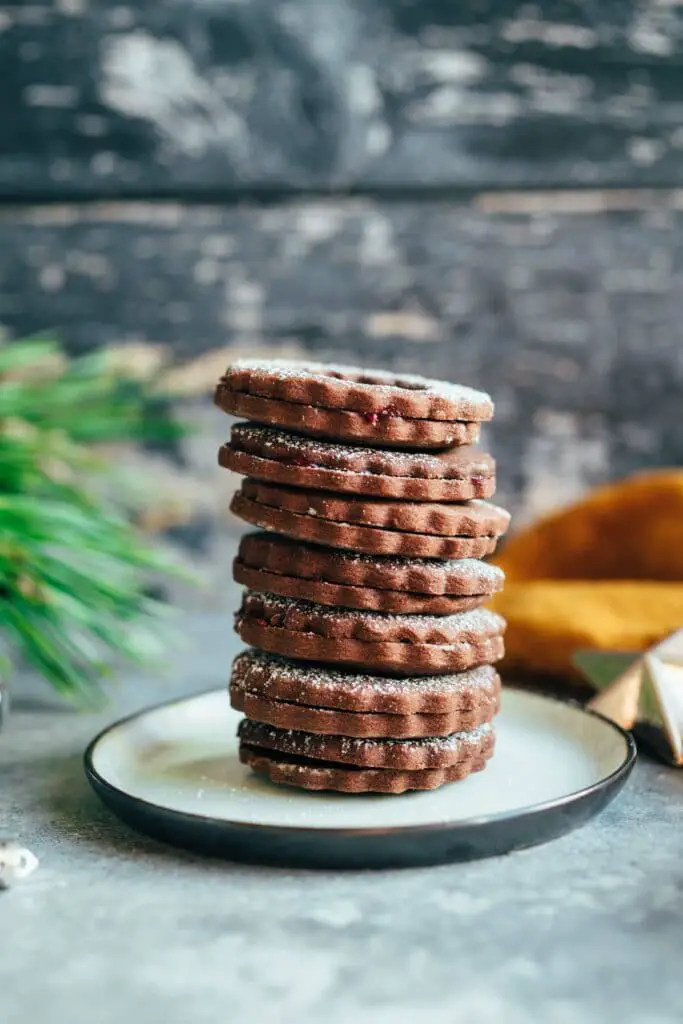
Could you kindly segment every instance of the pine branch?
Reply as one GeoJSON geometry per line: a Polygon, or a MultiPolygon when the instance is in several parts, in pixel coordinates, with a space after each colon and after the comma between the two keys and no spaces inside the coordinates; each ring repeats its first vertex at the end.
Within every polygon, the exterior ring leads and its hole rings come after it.
{"type": "Polygon", "coordinates": [[[139,661],[159,651],[158,638],[151,625],[165,610],[145,593],[150,575],[179,572],[167,557],[147,545],[120,513],[95,494],[92,485],[107,465],[90,446],[95,443],[170,438],[179,435],[179,428],[164,412],[157,396],[150,400],[151,390],[109,368],[102,356],[89,356],[65,363],[56,344],[39,340],[12,343],[0,348],[0,641],[11,657],[19,654],[35,666],[58,690],[72,697],[89,698],[99,690],[113,655],[139,661]]]}

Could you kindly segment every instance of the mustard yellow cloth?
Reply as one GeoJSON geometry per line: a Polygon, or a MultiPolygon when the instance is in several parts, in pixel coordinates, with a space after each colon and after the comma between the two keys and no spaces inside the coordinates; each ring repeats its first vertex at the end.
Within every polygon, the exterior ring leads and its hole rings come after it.
{"type": "Polygon", "coordinates": [[[507,574],[506,588],[492,604],[508,621],[504,669],[575,676],[571,656],[578,647],[606,650],[644,650],[683,625],[683,471],[669,470],[638,475],[626,481],[600,488],[582,501],[548,517],[511,538],[496,561],[507,574]]]}

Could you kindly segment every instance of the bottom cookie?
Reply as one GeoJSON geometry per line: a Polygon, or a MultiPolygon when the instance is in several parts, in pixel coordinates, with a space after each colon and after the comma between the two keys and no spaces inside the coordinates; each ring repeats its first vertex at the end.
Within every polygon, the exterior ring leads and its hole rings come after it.
{"type": "Polygon", "coordinates": [[[266,775],[273,783],[287,785],[308,790],[324,790],[358,794],[362,793],[399,794],[412,790],[434,790],[447,783],[459,781],[474,773],[484,769],[491,755],[491,751],[444,768],[414,770],[372,769],[316,760],[253,747],[241,742],[239,749],[240,761],[258,774],[266,775]]]}

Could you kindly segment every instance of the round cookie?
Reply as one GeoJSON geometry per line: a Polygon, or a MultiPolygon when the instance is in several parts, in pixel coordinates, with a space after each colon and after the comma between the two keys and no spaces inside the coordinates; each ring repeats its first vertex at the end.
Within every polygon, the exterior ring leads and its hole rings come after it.
{"type": "Polygon", "coordinates": [[[400,375],[351,367],[284,361],[255,361],[243,360],[229,367],[216,388],[214,402],[222,411],[254,421],[288,428],[300,433],[337,440],[401,447],[435,448],[474,443],[478,439],[480,422],[492,419],[493,403],[488,395],[470,388],[408,374],[400,375]]]}
{"type": "Polygon", "coordinates": [[[489,723],[470,731],[455,733],[448,736],[410,739],[370,739],[341,736],[333,736],[279,729],[244,719],[239,723],[238,734],[241,743],[248,747],[314,761],[331,762],[338,765],[352,765],[357,768],[394,769],[413,771],[448,767],[469,762],[478,758],[491,756],[495,742],[495,732],[489,723]]]}
{"type": "MultiPolygon", "coordinates": [[[[252,525],[296,539],[331,547],[369,553],[442,558],[480,558],[492,553],[496,549],[497,535],[464,536],[439,536],[329,520],[320,517],[312,506],[302,512],[279,508],[258,500],[258,484],[254,481],[245,480],[241,491],[234,494],[230,508],[234,514],[252,525]]],[[[304,501],[307,492],[303,492],[304,501]]]]}
{"type": "Polygon", "coordinates": [[[336,444],[316,440],[269,427],[239,423],[232,427],[230,443],[219,448],[219,465],[245,476],[292,486],[378,497],[410,499],[417,501],[460,501],[491,497],[495,490],[495,464],[491,456],[468,447],[451,449],[440,453],[392,451],[336,444]]]}
{"type": "Polygon", "coordinates": [[[447,783],[458,781],[485,768],[491,753],[473,757],[446,768],[411,771],[384,769],[365,769],[332,764],[325,764],[250,747],[242,743],[239,748],[240,761],[255,772],[268,777],[271,782],[313,791],[325,790],[353,794],[365,793],[398,794],[413,790],[433,790],[447,783]]]}
{"type": "Polygon", "coordinates": [[[274,484],[247,478],[241,481],[240,494],[251,501],[267,506],[300,514],[307,514],[334,522],[359,525],[395,531],[442,536],[499,537],[505,533],[510,523],[510,513],[498,506],[482,500],[474,500],[458,503],[407,502],[398,500],[364,498],[274,484]]]}
{"type": "Polygon", "coordinates": [[[268,699],[334,710],[383,714],[396,716],[458,714],[463,720],[462,730],[472,728],[476,719],[487,722],[498,707],[501,685],[500,677],[492,665],[484,665],[464,672],[434,676],[407,677],[399,678],[358,673],[343,669],[291,661],[252,649],[243,651],[233,662],[231,677],[231,692],[250,693],[268,699]]]}
{"type": "MultiPolygon", "coordinates": [[[[453,559],[447,560],[363,554],[341,551],[303,543],[273,534],[259,532],[247,534],[241,539],[235,564],[235,580],[242,582],[237,572],[242,565],[278,576],[343,585],[356,588],[370,588],[398,592],[405,595],[443,595],[463,597],[489,597],[503,587],[504,574],[498,567],[475,559],[453,559]]],[[[400,605],[398,611],[408,611],[400,605]]]]}
{"type": "Polygon", "coordinates": [[[478,609],[450,616],[398,615],[329,608],[268,594],[247,592],[235,620],[236,631],[244,642],[261,650],[300,660],[347,665],[400,675],[426,675],[455,672],[499,660],[504,654],[503,637],[506,621],[494,612],[478,609]]]}
{"type": "Polygon", "coordinates": [[[324,708],[310,707],[300,704],[268,699],[257,694],[231,687],[230,694],[232,707],[244,713],[249,720],[283,729],[309,732],[318,734],[339,735],[363,738],[412,738],[445,736],[460,731],[470,730],[492,719],[496,710],[492,708],[487,718],[472,715],[464,717],[460,713],[426,714],[422,713],[405,715],[332,710],[324,708]]]}
{"type": "Polygon", "coordinates": [[[343,585],[312,579],[305,579],[251,567],[236,559],[233,564],[233,577],[237,582],[251,590],[305,600],[328,606],[395,613],[418,613],[444,615],[479,607],[491,599],[488,594],[466,596],[413,594],[406,592],[368,587],[343,585]]]}
{"type": "Polygon", "coordinates": [[[331,410],[262,398],[228,390],[216,392],[215,402],[223,411],[254,422],[276,426],[314,437],[353,443],[381,444],[386,447],[436,449],[474,444],[480,439],[480,424],[474,422],[442,421],[422,419],[407,419],[396,415],[391,406],[379,413],[360,413],[331,410]]]}

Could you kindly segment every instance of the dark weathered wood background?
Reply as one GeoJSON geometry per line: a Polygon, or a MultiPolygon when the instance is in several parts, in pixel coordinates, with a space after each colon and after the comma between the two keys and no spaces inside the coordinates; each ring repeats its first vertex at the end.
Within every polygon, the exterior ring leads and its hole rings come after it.
{"type": "Polygon", "coordinates": [[[647,466],[682,463],[683,191],[683,4],[674,0],[549,0],[545,4],[495,0],[143,0],[116,6],[103,0],[55,0],[51,3],[0,4],[0,319],[8,336],[57,327],[71,351],[118,345],[138,367],[165,360],[184,411],[199,427],[177,466],[144,452],[129,456],[158,483],[159,512],[150,519],[205,547],[217,516],[223,523],[229,482],[214,471],[214,448],[228,425],[207,403],[210,386],[233,351],[312,353],[459,378],[493,391],[499,416],[487,436],[500,462],[500,496],[524,518],[577,495],[591,484],[647,466]]]}
{"type": "Polygon", "coordinates": [[[471,189],[544,185],[669,184],[678,181],[683,146],[681,60],[683,52],[683,18],[677,0],[547,0],[543,3],[488,0],[144,0],[118,5],[105,0],[59,0],[35,5],[29,1],[0,7],[1,120],[4,140],[0,182],[4,195],[72,195],[232,194],[248,191],[322,188],[459,187],[471,189]]]}

